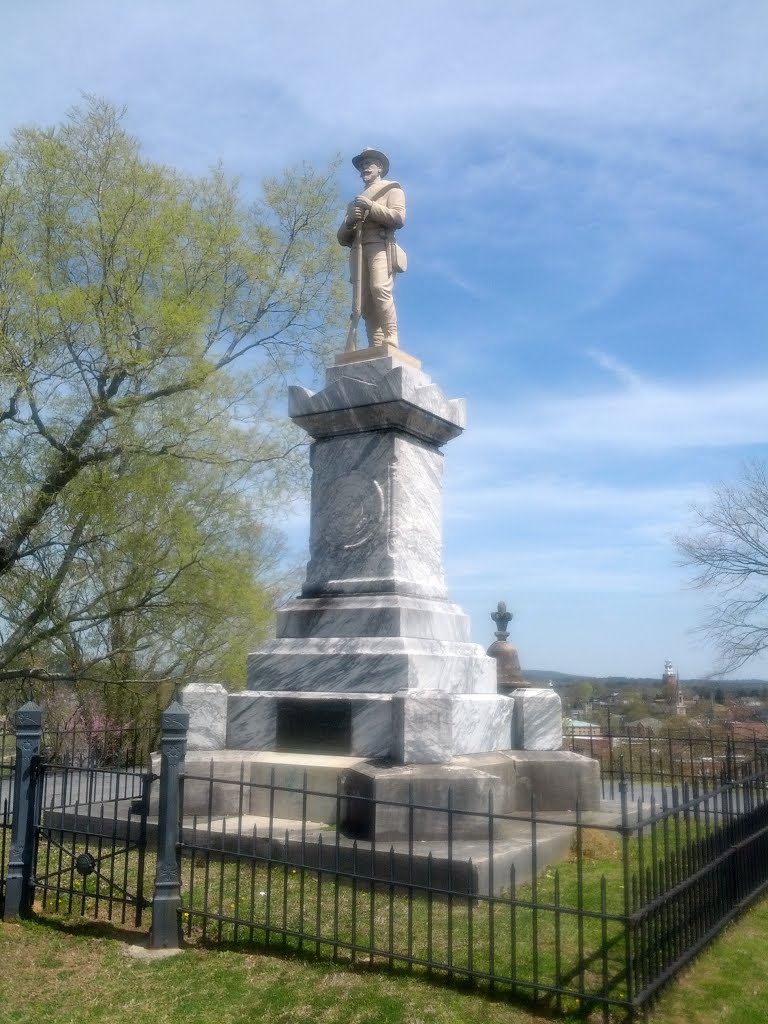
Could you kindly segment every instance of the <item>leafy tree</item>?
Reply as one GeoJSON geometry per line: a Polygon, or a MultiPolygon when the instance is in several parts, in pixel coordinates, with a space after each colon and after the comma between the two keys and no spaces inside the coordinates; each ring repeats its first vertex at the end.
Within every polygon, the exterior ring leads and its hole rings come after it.
{"type": "Polygon", "coordinates": [[[0,158],[0,455],[4,469],[0,500],[0,681],[81,682],[93,687],[197,677],[230,680],[241,673],[245,647],[259,640],[271,613],[276,546],[268,523],[297,486],[296,438],[275,409],[290,374],[322,360],[340,317],[341,266],[333,229],[336,195],[333,168],[323,175],[302,167],[264,183],[262,199],[248,208],[220,168],[198,180],[147,160],[122,124],[123,111],[92,98],[55,129],[22,128],[0,158]]]}
{"type": "Polygon", "coordinates": [[[701,628],[718,650],[720,658],[717,674],[733,672],[754,657],[768,649],[768,466],[763,462],[756,461],[746,466],[737,484],[716,486],[708,504],[695,507],[696,524],[690,532],[676,540],[684,564],[694,568],[693,585],[714,593],[714,601],[707,619],[701,628]]]}
{"type": "Polygon", "coordinates": [[[595,687],[592,683],[586,680],[584,680],[571,684],[567,691],[568,701],[572,707],[584,705],[592,699],[595,687]]]}
{"type": "Polygon", "coordinates": [[[622,709],[622,714],[627,721],[634,721],[649,716],[651,710],[647,701],[638,695],[633,695],[627,702],[622,709]]]}

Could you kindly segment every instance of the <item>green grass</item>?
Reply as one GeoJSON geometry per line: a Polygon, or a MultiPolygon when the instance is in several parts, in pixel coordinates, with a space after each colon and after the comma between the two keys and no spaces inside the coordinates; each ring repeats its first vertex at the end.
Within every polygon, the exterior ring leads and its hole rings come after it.
{"type": "MultiPolygon", "coordinates": [[[[474,977],[479,988],[544,1010],[575,1011],[580,1005],[575,993],[622,1000],[625,996],[625,948],[623,923],[604,916],[624,913],[624,873],[619,838],[612,833],[585,828],[581,870],[574,857],[530,883],[506,891],[507,900],[429,897],[417,892],[410,902],[400,887],[336,884],[331,876],[297,870],[277,863],[265,867],[249,858],[208,858],[183,859],[182,921],[188,941],[203,948],[226,947],[323,961],[331,969],[376,970],[462,982],[474,977]],[[571,990],[573,997],[549,994],[548,987],[571,990]],[[603,917],[591,917],[582,911],[602,912],[603,917]],[[494,975],[493,987],[483,975],[494,975]],[[410,957],[424,963],[409,965],[410,957]]],[[[114,883],[132,893],[136,891],[136,855],[119,851],[100,865],[100,872],[82,879],[73,869],[73,857],[86,848],[82,841],[74,845],[70,838],[41,848],[37,877],[53,874],[74,891],[64,895],[38,889],[39,908],[47,914],[77,914],[124,923],[133,921],[133,909],[109,902],[114,883]]],[[[154,875],[153,857],[147,855],[146,884],[154,875]]],[[[639,846],[631,844],[632,867],[637,867],[639,846]]],[[[99,853],[90,840],[91,853],[99,853]]]]}
{"type": "Polygon", "coordinates": [[[352,972],[327,963],[225,950],[190,950],[175,958],[152,963],[137,962],[121,955],[121,937],[97,924],[65,925],[26,923],[19,925],[0,925],[0,951],[7,983],[0,1001],[0,1021],[57,1024],[90,1024],[125,1017],[135,1024],[162,1024],[184,1020],[185,1024],[237,1024],[257,1020],[266,1024],[387,1024],[461,1022],[465,1024],[528,1024],[534,1017],[501,1001],[490,1002],[482,996],[404,976],[362,969],[352,972]]]}
{"type": "MultiPolygon", "coordinates": [[[[244,1024],[259,1020],[260,1024],[539,1024],[548,1018],[507,999],[489,999],[480,992],[405,974],[361,967],[351,971],[323,961],[312,961],[293,955],[280,956],[226,949],[191,948],[172,959],[144,963],[124,956],[125,942],[144,942],[144,934],[103,923],[50,919],[20,923],[0,923],[0,1023],[8,1024],[104,1024],[125,1018],[136,1024],[244,1024]]],[[[666,991],[650,1016],[651,1024],[764,1024],[768,979],[763,963],[768,934],[768,902],[763,902],[732,926],[666,991]]],[[[572,1024],[586,1019],[573,1013],[560,1019],[572,1024]]]]}
{"type": "MultiPolygon", "coordinates": [[[[335,885],[331,876],[281,866],[255,866],[251,860],[196,860],[194,885],[190,888],[191,860],[183,860],[183,925],[190,944],[272,951],[278,955],[324,960],[327,967],[371,970],[390,969],[407,976],[410,972],[463,981],[467,974],[487,972],[532,984],[516,986],[519,999],[561,1009],[578,1004],[549,997],[542,986],[554,985],[601,992],[603,966],[609,978],[624,967],[621,925],[582,918],[581,928],[571,910],[579,906],[579,876],[575,862],[564,863],[557,872],[549,870],[534,884],[517,886],[514,901],[502,902],[455,897],[451,900],[416,895],[410,903],[401,888],[371,887],[363,883],[335,885]],[[605,954],[579,971],[579,949],[600,949],[609,940],[605,954]],[[403,960],[407,955],[442,966],[430,971],[418,965],[412,968],[403,960]],[[550,909],[532,909],[532,903],[550,904],[550,909]]],[[[70,836],[41,846],[36,875],[71,889],[68,894],[38,888],[36,905],[41,915],[80,915],[123,924],[133,922],[133,909],[109,901],[112,882],[134,894],[136,890],[136,854],[121,852],[99,864],[99,871],[84,878],[74,871],[74,858],[87,847],[70,836]]],[[[600,907],[601,879],[607,870],[613,883],[621,877],[621,864],[613,844],[597,834],[587,846],[600,841],[605,847],[581,879],[581,906],[600,907]]],[[[147,854],[146,879],[154,877],[154,855],[147,854]]],[[[496,985],[497,993],[513,991],[511,985],[496,985]]],[[[621,912],[622,894],[611,909],[621,912]]],[[[92,839],[88,845],[93,855],[99,852],[92,839]]]]}
{"type": "MultiPolygon", "coordinates": [[[[227,857],[223,864],[199,854],[183,859],[183,923],[189,943],[202,955],[242,955],[263,961],[266,952],[278,963],[302,965],[300,969],[341,979],[345,970],[352,989],[360,977],[380,979],[381,984],[425,985],[453,999],[459,985],[475,984],[474,998],[492,997],[496,1004],[512,999],[520,1012],[559,1013],[576,1020],[579,1000],[548,994],[547,985],[595,996],[624,998],[624,928],[619,918],[625,910],[624,870],[619,837],[604,831],[584,828],[581,868],[574,857],[528,884],[506,891],[506,901],[417,895],[409,903],[399,887],[335,884],[332,877],[275,863],[267,867],[247,858],[227,857]],[[432,967],[405,962],[411,957],[430,963],[432,967]],[[585,916],[581,911],[601,911],[603,918],[585,916]],[[492,988],[482,974],[492,974],[497,980],[492,988]]],[[[133,909],[109,902],[114,885],[136,892],[136,853],[118,849],[101,861],[100,871],[83,878],[74,871],[73,858],[87,846],[60,834],[57,842],[41,845],[37,877],[57,876],[74,891],[61,895],[39,889],[37,909],[44,917],[66,922],[65,914],[112,920],[117,926],[133,920],[133,909]]],[[[670,849],[686,848],[683,832],[670,835],[670,849]]],[[[639,866],[640,844],[630,843],[631,870],[639,866]]],[[[61,933],[93,938],[82,925],[65,928],[61,933]]],[[[153,857],[148,855],[145,877],[147,886],[154,874],[153,857]]],[[[89,848],[96,856],[100,851],[91,838],[89,848]]],[[[58,962],[58,954],[51,952],[49,962],[58,962]]]]}
{"type": "MultiPolygon", "coordinates": [[[[581,916],[574,912],[582,908],[620,914],[623,910],[622,868],[616,845],[601,834],[602,854],[581,876],[573,860],[545,873],[536,883],[516,886],[513,900],[440,899],[417,894],[409,903],[401,888],[373,887],[364,883],[337,885],[326,875],[319,881],[315,872],[302,872],[277,864],[270,868],[254,867],[253,861],[228,860],[222,872],[217,861],[196,860],[193,886],[189,887],[190,863],[185,861],[183,920],[188,938],[204,943],[267,947],[282,953],[318,955],[352,967],[363,965],[408,971],[407,956],[434,964],[433,976],[459,978],[486,973],[524,983],[515,986],[518,997],[552,1007],[577,1006],[576,1002],[547,996],[545,985],[622,996],[622,983],[615,980],[625,966],[622,924],[581,916]]],[[[501,981],[495,991],[510,991],[512,986],[501,981]]]]}

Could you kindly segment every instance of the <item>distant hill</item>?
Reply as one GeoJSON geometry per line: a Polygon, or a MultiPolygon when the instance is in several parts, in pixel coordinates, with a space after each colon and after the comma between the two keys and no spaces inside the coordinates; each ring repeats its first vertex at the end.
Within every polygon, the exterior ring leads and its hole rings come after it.
{"type": "MultiPolygon", "coordinates": [[[[661,687],[661,674],[657,677],[637,677],[615,676],[602,677],[568,673],[548,670],[524,669],[523,674],[525,679],[536,682],[550,682],[561,687],[586,680],[618,689],[625,686],[640,687],[661,687]]],[[[705,678],[684,678],[679,681],[685,686],[710,687],[723,687],[727,689],[750,688],[760,688],[768,686],[768,680],[757,678],[734,679],[726,678],[719,679],[705,678]]]]}

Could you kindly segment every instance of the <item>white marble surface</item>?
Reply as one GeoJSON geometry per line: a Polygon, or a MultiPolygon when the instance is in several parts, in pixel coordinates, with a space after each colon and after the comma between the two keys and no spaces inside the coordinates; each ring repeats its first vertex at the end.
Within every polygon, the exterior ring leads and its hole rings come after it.
{"type": "Polygon", "coordinates": [[[522,688],[510,691],[514,701],[514,715],[513,748],[520,750],[558,751],[562,746],[562,710],[560,698],[553,690],[542,688],[522,688]]]}
{"type": "MultiPolygon", "coordinates": [[[[316,700],[325,698],[337,702],[341,695],[337,692],[323,692],[250,691],[230,695],[227,746],[245,750],[273,750],[276,745],[277,721],[277,700],[316,700]]],[[[389,756],[392,736],[392,705],[390,696],[379,694],[344,694],[351,704],[351,743],[350,756],[373,758],[389,756]]]]}
{"type": "MultiPolygon", "coordinates": [[[[342,694],[351,704],[351,746],[348,755],[369,758],[391,757],[400,763],[443,763],[455,756],[509,748],[514,704],[511,698],[497,694],[459,695],[437,690],[411,690],[394,694],[348,693],[342,694]]],[[[338,701],[341,695],[338,691],[317,692],[249,691],[230,695],[227,747],[243,750],[272,750],[276,744],[276,708],[278,700],[302,701],[324,699],[338,701]]]]}
{"type": "Polygon", "coordinates": [[[458,693],[496,693],[495,662],[486,656],[480,645],[395,637],[355,637],[351,638],[283,639],[268,642],[247,658],[248,690],[272,690],[392,693],[402,689],[436,689],[458,693]]]}
{"type": "Polygon", "coordinates": [[[347,777],[350,791],[376,801],[374,810],[368,802],[350,800],[350,814],[355,824],[378,841],[432,842],[462,839],[483,840],[487,851],[488,823],[481,812],[489,806],[489,796],[493,793],[493,807],[500,810],[506,809],[505,786],[497,776],[470,766],[447,764],[412,763],[404,766],[362,765],[352,768],[347,777]],[[454,810],[449,816],[446,810],[450,801],[454,810]]]}
{"type": "Polygon", "coordinates": [[[396,593],[444,600],[447,594],[442,565],[442,457],[439,452],[393,432],[388,431],[330,438],[313,443],[311,454],[312,478],[311,505],[310,554],[302,593],[306,598],[337,594],[396,593]]]}
{"type": "Polygon", "coordinates": [[[393,701],[393,757],[397,764],[444,764],[452,759],[452,703],[450,694],[434,690],[422,691],[408,691],[395,694],[393,701]]]}
{"type": "Polygon", "coordinates": [[[220,749],[226,746],[228,692],[221,684],[188,684],[180,693],[180,702],[190,715],[187,739],[187,749],[211,750],[220,749]]]}
{"type": "Polygon", "coordinates": [[[315,395],[301,388],[289,389],[290,416],[315,439],[311,449],[312,476],[310,558],[301,595],[278,614],[277,638],[248,657],[248,688],[256,699],[249,702],[241,695],[231,702],[228,741],[239,746],[266,745],[275,737],[275,700],[284,696],[292,699],[347,696],[352,703],[352,752],[367,756],[391,756],[411,762],[439,763],[452,758],[455,741],[463,753],[509,745],[512,704],[496,693],[496,666],[479,645],[469,643],[468,621],[459,608],[449,603],[442,565],[442,445],[462,431],[466,419],[463,401],[448,399],[424,372],[388,356],[328,368],[325,388],[315,395]],[[484,699],[456,701],[460,695],[484,699]]]}
{"type": "MultiPolygon", "coordinates": [[[[330,794],[330,798],[307,794],[306,811],[308,819],[332,823],[335,819],[337,778],[363,763],[359,758],[227,749],[208,755],[201,750],[187,755],[185,769],[187,774],[184,797],[185,813],[213,816],[246,813],[268,815],[270,807],[269,790],[273,776],[275,781],[274,818],[301,818],[305,803],[301,791],[306,774],[307,790],[330,794]],[[243,792],[241,780],[252,785],[243,792]]],[[[153,789],[153,813],[157,813],[157,785],[153,789]]],[[[159,764],[159,754],[153,761],[153,771],[159,764]]]]}
{"type": "MultiPolygon", "coordinates": [[[[391,756],[392,736],[393,727],[392,722],[393,709],[391,699],[385,695],[367,695],[366,698],[354,702],[352,706],[352,753],[370,758],[385,758],[391,756]]],[[[339,695],[334,695],[337,700],[339,695]]]]}
{"type": "Polygon", "coordinates": [[[442,640],[465,643],[470,641],[469,619],[457,605],[447,601],[417,598],[398,594],[366,594],[337,596],[318,598],[296,598],[277,611],[276,638],[408,637],[417,639],[442,640]]]}
{"type": "Polygon", "coordinates": [[[271,693],[267,694],[247,691],[231,694],[228,705],[227,748],[246,750],[273,750],[276,745],[276,701],[280,694],[271,693]]]}
{"type": "Polygon", "coordinates": [[[458,435],[464,427],[466,415],[464,400],[448,399],[422,370],[400,363],[395,355],[327,368],[326,387],[315,394],[301,387],[289,387],[289,415],[314,437],[330,436],[334,434],[395,428],[415,435],[438,446],[458,435]]]}
{"type": "Polygon", "coordinates": [[[511,747],[514,707],[514,699],[504,695],[483,694],[479,695],[453,695],[452,700],[452,756],[507,749],[511,747]]]}
{"type": "Polygon", "coordinates": [[[453,694],[435,690],[398,692],[393,699],[393,732],[392,755],[397,763],[408,764],[448,763],[456,756],[508,749],[510,745],[513,719],[514,701],[508,697],[494,694],[473,695],[453,694]]]}

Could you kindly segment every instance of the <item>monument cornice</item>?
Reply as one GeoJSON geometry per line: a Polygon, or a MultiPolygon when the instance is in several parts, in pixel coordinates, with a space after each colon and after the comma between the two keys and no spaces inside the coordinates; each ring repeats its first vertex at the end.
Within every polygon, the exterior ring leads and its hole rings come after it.
{"type": "Polygon", "coordinates": [[[435,446],[442,446],[463,431],[466,419],[464,399],[448,399],[427,374],[417,368],[399,362],[396,356],[386,356],[353,364],[328,367],[325,388],[315,393],[298,386],[289,387],[289,414],[294,422],[316,439],[340,435],[386,430],[396,430],[435,446]]]}
{"type": "Polygon", "coordinates": [[[332,409],[300,416],[292,416],[293,421],[315,439],[373,431],[393,430],[436,446],[441,446],[462,433],[463,427],[433,414],[427,410],[404,400],[395,400],[348,408],[332,409]]]}

